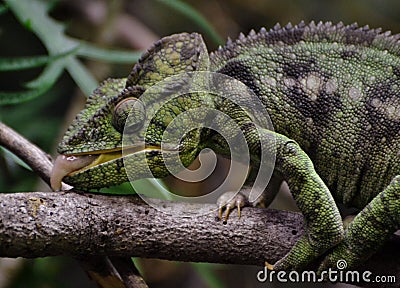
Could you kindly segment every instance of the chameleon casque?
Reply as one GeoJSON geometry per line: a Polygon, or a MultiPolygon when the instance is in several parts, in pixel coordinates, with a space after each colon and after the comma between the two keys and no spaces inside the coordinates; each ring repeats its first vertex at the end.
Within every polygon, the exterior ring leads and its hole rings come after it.
{"type": "MultiPolygon", "coordinates": [[[[229,115],[239,124],[249,145],[253,163],[257,162],[261,150],[259,141],[262,137],[267,143],[266,151],[275,150],[276,159],[271,186],[278,187],[285,180],[299,209],[304,215],[307,231],[284,258],[275,263],[273,269],[300,269],[322,254],[328,252],[319,269],[334,267],[338,259],[345,259],[350,268],[370,257],[400,226],[400,36],[365,27],[328,23],[301,23],[297,25],[277,26],[268,31],[263,28],[257,33],[252,31],[245,37],[242,33],[236,41],[228,40],[225,46],[209,54],[201,36],[196,33],[182,33],[163,38],[154,44],[136,64],[127,79],[107,79],[89,97],[86,107],[81,111],[68,130],[58,148],[59,155],[52,176],[52,188],[58,190],[61,186],[61,180],[78,188],[87,189],[116,185],[128,181],[125,170],[134,168],[134,177],[143,179],[142,168],[148,165],[154,176],[160,178],[169,175],[161,156],[161,135],[171,120],[187,109],[208,105],[229,115]],[[223,101],[214,101],[211,95],[201,94],[179,97],[160,109],[154,117],[145,136],[145,146],[140,149],[132,149],[129,155],[135,167],[124,167],[121,150],[122,136],[128,112],[137,104],[139,95],[166,77],[192,71],[211,71],[227,75],[241,81],[257,95],[270,115],[275,131],[265,129],[257,134],[254,125],[236,106],[223,101]],[[345,231],[335,201],[361,210],[345,231]],[[135,160],[138,155],[145,155],[147,161],[135,160]],[[273,135],[275,142],[268,142],[273,135]]],[[[187,166],[193,161],[201,150],[208,146],[224,156],[230,153],[218,135],[206,129],[197,129],[183,136],[179,146],[181,162],[187,166]]],[[[136,120],[126,131],[132,135],[139,132],[146,113],[134,107],[136,120]]],[[[232,209],[232,203],[228,201],[221,204],[232,209]]]]}

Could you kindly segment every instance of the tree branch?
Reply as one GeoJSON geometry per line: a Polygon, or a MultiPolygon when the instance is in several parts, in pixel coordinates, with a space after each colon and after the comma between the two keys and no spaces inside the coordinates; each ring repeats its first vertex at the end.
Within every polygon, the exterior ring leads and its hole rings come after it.
{"type": "MultiPolygon", "coordinates": [[[[33,192],[29,193],[0,194],[0,257],[24,257],[29,258],[68,254],[78,257],[82,255],[132,256],[184,261],[263,265],[265,260],[273,263],[285,255],[303,233],[303,217],[300,213],[254,208],[244,208],[240,220],[233,212],[226,226],[216,218],[215,205],[203,204],[174,203],[160,200],[158,204],[172,213],[171,215],[149,206],[138,197],[132,196],[110,196],[86,193],[64,192],[50,193],[33,192]],[[180,215],[182,211],[204,214],[202,216],[184,217],[180,215]]],[[[397,237],[362,268],[368,269],[377,275],[399,275],[400,237],[397,237]]]]}
{"type": "Polygon", "coordinates": [[[0,194],[0,256],[9,257],[42,257],[68,253],[75,256],[84,255],[93,255],[153,257],[174,260],[262,265],[266,259],[274,263],[287,252],[302,232],[302,216],[297,213],[258,209],[244,209],[240,220],[236,215],[232,215],[227,225],[216,219],[215,205],[176,203],[162,201],[158,203],[175,215],[169,215],[149,206],[136,196],[109,196],[93,194],[80,194],[72,192],[32,192],[26,193],[0,194]],[[180,217],[180,211],[193,211],[194,216],[199,212],[208,214],[202,216],[180,217]]]}

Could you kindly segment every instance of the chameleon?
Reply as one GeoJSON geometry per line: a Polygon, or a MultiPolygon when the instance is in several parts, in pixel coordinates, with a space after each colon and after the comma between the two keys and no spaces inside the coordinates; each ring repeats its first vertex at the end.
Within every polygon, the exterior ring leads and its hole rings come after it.
{"type": "MultiPolygon", "coordinates": [[[[150,169],[154,178],[161,178],[170,174],[163,160],[177,152],[184,167],[193,162],[201,150],[208,147],[229,158],[230,152],[219,134],[202,127],[186,132],[176,147],[162,148],[162,135],[172,120],[191,108],[211,107],[228,115],[235,121],[245,137],[251,156],[251,166],[257,171],[261,151],[275,154],[276,159],[271,180],[265,192],[268,205],[282,182],[286,181],[295,202],[304,217],[306,231],[285,256],[268,268],[278,270],[302,269],[322,255],[319,270],[334,266],[341,258],[347,261],[348,268],[364,262],[380,248],[400,227],[400,74],[400,36],[356,24],[302,22],[296,25],[276,26],[269,30],[262,28],[257,32],[251,30],[248,35],[240,34],[236,40],[228,39],[225,45],[209,53],[201,35],[196,33],[181,33],[162,38],[144,53],[127,78],[105,80],[88,99],[87,103],[68,129],[58,147],[59,154],[52,172],[51,183],[54,190],[60,189],[62,181],[81,189],[100,188],[146,177],[145,169],[150,169]],[[144,134],[142,127],[147,115],[140,103],[140,96],[167,78],[185,73],[202,71],[219,73],[236,79],[253,91],[270,116],[274,129],[258,129],[244,111],[227,99],[221,101],[207,93],[197,93],[175,97],[155,112],[144,134]],[[359,212],[345,230],[337,203],[357,208],[359,212]],[[126,155],[122,153],[122,135],[124,131],[133,139],[143,137],[145,144],[131,147],[126,155]],[[129,168],[133,177],[128,179],[126,172],[129,168]],[[129,111],[134,119],[127,122],[129,111]],[[128,168],[125,163],[123,159],[130,159],[128,168]]],[[[219,208],[228,210],[248,205],[246,194],[239,194],[233,199],[220,198],[219,208]]]]}

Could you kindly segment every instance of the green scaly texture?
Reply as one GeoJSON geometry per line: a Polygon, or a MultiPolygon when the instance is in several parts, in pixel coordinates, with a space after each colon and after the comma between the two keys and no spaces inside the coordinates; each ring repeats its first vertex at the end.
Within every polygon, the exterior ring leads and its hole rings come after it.
{"type": "MultiPolygon", "coordinates": [[[[400,226],[400,187],[398,177],[400,163],[397,159],[400,151],[400,51],[399,36],[355,25],[313,23],[307,24],[276,26],[269,31],[262,29],[257,33],[252,31],[245,37],[242,33],[236,41],[228,40],[225,46],[209,54],[200,35],[183,33],[163,38],[153,45],[134,67],[127,79],[107,80],[94,92],[85,108],[71,125],[58,149],[60,154],[71,155],[118,153],[122,146],[122,134],[128,112],[134,107],[136,120],[129,122],[128,136],[132,143],[139,143],[143,138],[146,149],[134,150],[122,160],[121,155],[98,165],[90,165],[67,175],[63,181],[82,189],[99,188],[128,181],[125,170],[133,171],[130,180],[148,177],[147,166],[156,178],[170,175],[164,164],[166,159],[178,151],[183,165],[188,166],[203,148],[208,147],[228,157],[231,153],[221,136],[206,129],[195,129],[184,135],[179,147],[170,147],[161,155],[161,144],[164,131],[174,118],[186,111],[199,107],[214,108],[232,117],[241,128],[249,147],[253,166],[257,169],[261,152],[276,153],[273,181],[275,187],[286,180],[299,209],[304,215],[307,231],[284,258],[275,263],[274,269],[300,269],[332,247],[320,266],[320,270],[335,266],[337,259],[345,259],[350,267],[362,262],[375,252],[400,226]],[[185,83],[168,84],[153,91],[154,100],[144,113],[134,100],[168,77],[192,71],[207,71],[225,74],[242,82],[254,92],[270,115],[275,131],[257,128],[245,112],[228,100],[222,101],[211,94],[203,93],[176,96],[161,107],[157,104],[158,96],[174,96],[174,85],[182,87],[185,83]],[[358,208],[362,210],[345,231],[335,202],[358,208]],[[142,131],[140,123],[150,121],[147,131],[142,131]],[[155,111],[154,117],[146,119],[150,111],[155,111]]],[[[220,208],[232,206],[232,201],[221,198],[220,208]]],[[[245,197],[241,196],[238,206],[246,204],[245,197]]],[[[182,120],[177,129],[183,129],[186,123],[182,120]]],[[[269,203],[273,197],[266,197],[269,203]]]]}

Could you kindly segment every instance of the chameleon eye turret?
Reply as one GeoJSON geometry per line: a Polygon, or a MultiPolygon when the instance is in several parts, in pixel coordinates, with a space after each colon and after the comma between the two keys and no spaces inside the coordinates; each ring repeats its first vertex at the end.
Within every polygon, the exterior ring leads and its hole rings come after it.
{"type": "Polygon", "coordinates": [[[136,132],[143,126],[145,119],[146,115],[145,108],[142,102],[138,99],[134,97],[130,97],[125,99],[118,103],[114,109],[112,120],[112,124],[117,131],[121,133],[125,133],[132,134],[136,132]]]}

